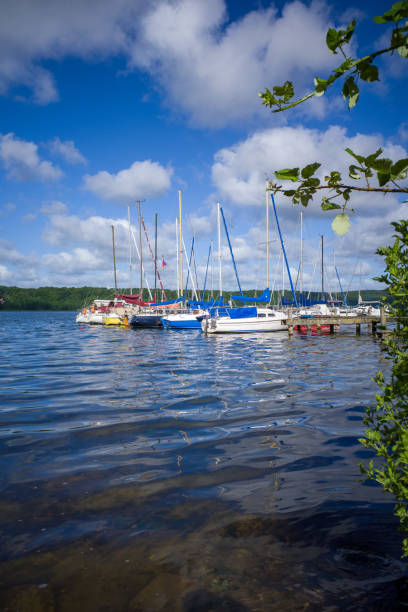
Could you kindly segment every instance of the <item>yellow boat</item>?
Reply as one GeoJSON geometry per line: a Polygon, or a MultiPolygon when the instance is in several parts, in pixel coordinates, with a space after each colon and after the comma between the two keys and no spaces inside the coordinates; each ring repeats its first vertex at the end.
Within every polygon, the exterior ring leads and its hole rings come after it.
{"type": "Polygon", "coordinates": [[[128,319],[127,315],[121,316],[115,313],[113,313],[105,316],[104,320],[104,324],[108,326],[118,326],[129,327],[128,319]]]}

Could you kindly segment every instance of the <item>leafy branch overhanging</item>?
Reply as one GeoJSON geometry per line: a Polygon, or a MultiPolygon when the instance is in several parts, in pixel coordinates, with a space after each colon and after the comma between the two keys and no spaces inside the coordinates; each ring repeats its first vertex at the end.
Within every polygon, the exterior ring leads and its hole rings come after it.
{"type": "MultiPolygon", "coordinates": [[[[367,156],[360,155],[347,148],[346,152],[356,160],[349,167],[349,178],[356,181],[364,178],[365,185],[346,184],[339,170],[333,170],[324,177],[324,183],[314,174],[322,165],[317,162],[311,163],[302,168],[287,168],[274,172],[277,181],[290,181],[298,184],[296,188],[286,188],[277,182],[271,180],[268,187],[274,192],[280,192],[292,199],[292,203],[307,206],[319,190],[328,190],[330,195],[322,197],[321,206],[323,210],[343,209],[340,215],[349,225],[348,214],[344,211],[354,212],[347,206],[352,191],[391,193],[408,193],[408,187],[399,183],[408,177],[408,159],[404,158],[396,161],[381,157],[382,148],[367,156]],[[370,181],[374,176],[377,180],[378,186],[370,181]]],[[[344,49],[353,36],[356,22],[352,21],[345,30],[328,29],[325,43],[332,54],[342,53],[344,60],[341,65],[334,69],[327,79],[315,77],[313,91],[299,99],[291,102],[295,95],[292,82],[287,81],[281,86],[272,87],[272,92],[268,89],[259,94],[265,106],[271,108],[273,112],[280,112],[294,107],[312,98],[322,96],[341,77],[345,77],[342,89],[343,98],[347,101],[349,110],[358,103],[360,93],[358,85],[358,81],[373,82],[380,80],[378,68],[373,62],[378,56],[396,52],[405,60],[408,56],[408,20],[401,25],[401,21],[408,18],[408,0],[395,2],[384,15],[375,17],[374,22],[378,24],[394,24],[389,46],[358,59],[347,56],[344,49]]]]}

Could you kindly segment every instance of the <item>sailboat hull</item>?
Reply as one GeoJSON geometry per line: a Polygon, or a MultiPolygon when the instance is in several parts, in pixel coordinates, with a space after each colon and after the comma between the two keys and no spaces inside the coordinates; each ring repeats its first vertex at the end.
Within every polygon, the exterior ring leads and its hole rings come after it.
{"type": "Polygon", "coordinates": [[[288,329],[286,322],[286,315],[281,312],[257,308],[257,316],[245,317],[217,316],[203,319],[201,323],[202,329],[205,333],[236,333],[271,332],[284,331],[288,329]]]}

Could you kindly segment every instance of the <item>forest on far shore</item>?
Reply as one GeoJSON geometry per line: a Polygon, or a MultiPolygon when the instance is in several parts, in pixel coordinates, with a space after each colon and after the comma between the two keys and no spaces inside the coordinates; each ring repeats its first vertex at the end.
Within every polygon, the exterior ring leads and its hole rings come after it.
{"type": "MultiPolygon", "coordinates": [[[[0,286],[0,310],[16,310],[20,311],[29,310],[72,311],[78,310],[89,304],[95,299],[113,299],[115,292],[114,288],[87,287],[53,287],[27,288],[0,286]]],[[[387,295],[383,290],[361,290],[362,299],[368,301],[378,300],[387,295]]],[[[358,298],[358,291],[352,291],[347,294],[348,305],[356,305],[358,298]]],[[[166,290],[166,295],[169,300],[177,297],[176,290],[166,290]]],[[[279,304],[281,292],[276,291],[272,303],[279,304]]],[[[260,295],[261,291],[250,290],[244,291],[244,295],[260,295]]],[[[310,299],[320,299],[320,294],[312,291],[310,299]]],[[[226,302],[232,293],[237,295],[237,291],[223,293],[226,302]]],[[[117,293],[130,293],[128,288],[118,289],[117,293]]],[[[290,292],[285,290],[285,300],[291,300],[290,292]]],[[[148,302],[148,291],[144,289],[144,299],[148,302]]],[[[157,291],[157,301],[161,301],[161,292],[157,291]]],[[[335,294],[333,299],[341,299],[341,295],[335,294]]],[[[209,292],[206,292],[206,299],[210,299],[209,292]]],[[[138,293],[138,289],[133,289],[133,294],[138,293]]],[[[214,292],[214,299],[218,294],[214,292]]],[[[187,293],[190,298],[190,289],[187,293]]],[[[201,298],[201,290],[199,294],[201,298]]]]}

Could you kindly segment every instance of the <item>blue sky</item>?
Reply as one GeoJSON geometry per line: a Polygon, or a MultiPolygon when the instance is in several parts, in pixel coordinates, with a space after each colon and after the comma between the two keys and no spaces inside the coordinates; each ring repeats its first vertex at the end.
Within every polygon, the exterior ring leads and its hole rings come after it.
{"type": "MultiPolygon", "coordinates": [[[[349,113],[337,90],[287,113],[273,114],[260,104],[257,92],[291,79],[299,93],[307,92],[315,76],[325,77],[341,61],[326,50],[325,35],[328,28],[345,26],[354,16],[359,21],[352,46],[355,57],[387,44],[387,28],[374,24],[371,18],[389,8],[388,2],[280,2],[224,0],[88,1],[11,0],[3,3],[0,37],[0,284],[25,287],[52,286],[113,286],[111,225],[115,225],[119,286],[129,286],[127,208],[130,204],[134,231],[138,233],[135,203],[139,198],[150,238],[154,242],[154,217],[158,214],[158,254],[168,263],[162,274],[166,287],[176,287],[175,220],[178,214],[178,189],[182,190],[184,237],[187,249],[194,234],[199,282],[203,281],[209,243],[213,241],[216,258],[216,202],[222,203],[243,288],[265,287],[265,181],[275,170],[320,161],[325,169],[346,168],[351,162],[344,150],[347,146],[365,155],[382,146],[387,156],[396,160],[407,156],[408,139],[406,62],[397,56],[378,61],[381,82],[361,88],[361,102],[349,113]]],[[[381,270],[382,260],[374,254],[377,247],[391,241],[390,221],[407,216],[402,197],[363,194],[353,199],[354,212],[350,233],[340,238],[330,230],[334,214],[321,212],[319,199],[304,211],[304,287],[314,289],[321,285],[316,268],[320,235],[324,234],[328,284],[335,290],[334,260],[346,288],[377,286],[371,279],[381,270]]],[[[283,197],[276,198],[291,269],[296,275],[300,249],[300,210],[283,197]]],[[[271,215],[270,285],[281,286],[280,247],[271,215]]],[[[237,288],[226,243],[223,237],[224,287],[237,288]]],[[[152,265],[146,244],[142,245],[149,285],[154,285],[152,265]]],[[[133,285],[138,285],[138,266],[133,248],[133,285]]]]}

